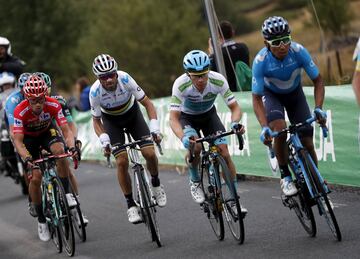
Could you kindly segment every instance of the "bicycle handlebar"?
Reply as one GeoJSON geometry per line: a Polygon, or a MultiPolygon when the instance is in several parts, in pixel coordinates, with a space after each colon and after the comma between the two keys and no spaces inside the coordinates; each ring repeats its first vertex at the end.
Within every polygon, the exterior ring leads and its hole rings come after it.
{"type": "MultiPolygon", "coordinates": [[[[42,158],[34,160],[33,163],[36,164],[40,164],[50,160],[51,161],[59,159],[68,157],[72,157],[72,154],[70,153],[65,153],[57,155],[52,155],[46,156],[42,158]]],[[[73,158],[74,165],[74,169],[77,169],[78,167],[78,160],[73,158]]]]}
{"type": "MultiPolygon", "coordinates": [[[[194,140],[195,143],[199,143],[206,142],[211,143],[215,141],[217,139],[234,134],[236,134],[238,139],[239,145],[239,150],[243,150],[244,141],[243,138],[242,134],[237,134],[232,130],[225,132],[220,132],[215,134],[211,134],[211,135],[205,137],[199,138],[195,140],[193,136],[189,138],[193,140],[194,140]]],[[[188,162],[191,163],[193,162],[194,158],[194,149],[195,145],[190,145],[189,149],[190,155],[188,162]]]]}
{"type": "MultiPolygon", "coordinates": [[[[273,132],[271,133],[271,137],[275,138],[283,134],[288,133],[294,133],[298,131],[299,129],[300,128],[306,125],[311,124],[315,121],[317,120],[315,116],[313,116],[309,118],[304,122],[299,123],[291,125],[278,132],[273,132]]],[[[325,139],[328,135],[328,128],[325,126],[327,125],[320,125],[321,129],[322,128],[323,136],[325,139]]],[[[275,153],[271,144],[269,144],[269,149],[271,154],[271,158],[273,158],[275,157],[275,153]]]]}

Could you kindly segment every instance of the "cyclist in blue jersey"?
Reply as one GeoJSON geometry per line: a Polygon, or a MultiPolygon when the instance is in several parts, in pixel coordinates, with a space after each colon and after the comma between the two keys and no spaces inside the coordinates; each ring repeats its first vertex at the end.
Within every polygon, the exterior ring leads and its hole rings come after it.
{"type": "MultiPolygon", "coordinates": [[[[310,110],[303,92],[301,82],[301,72],[303,68],[313,82],[314,88],[315,107],[314,112],[320,124],[326,124],[326,114],[322,109],[324,98],[325,90],[323,81],[318,69],[307,50],[300,44],[292,41],[289,24],[284,18],[277,16],[273,16],[265,20],[262,26],[262,32],[264,39],[265,47],[259,51],[254,60],[252,69],[253,73],[252,85],[253,107],[258,120],[262,128],[260,139],[265,145],[270,145],[272,140],[270,136],[271,131],[280,131],[286,127],[285,116],[285,109],[291,123],[303,122],[311,116],[310,110]]],[[[291,174],[288,167],[286,141],[286,134],[275,139],[274,147],[280,170],[281,176],[280,182],[283,193],[288,196],[296,194],[297,190],[292,181],[291,174]]],[[[317,157],[314,149],[313,138],[313,128],[309,126],[301,130],[300,135],[302,143],[310,153],[314,161],[317,163],[317,157]]]]}
{"type": "MultiPolygon", "coordinates": [[[[206,137],[219,131],[225,132],[225,128],[217,114],[214,102],[219,93],[231,111],[231,127],[235,132],[243,134],[246,130],[239,123],[242,115],[240,107],[230,89],[227,81],[224,76],[219,73],[209,70],[210,62],[209,57],[205,52],[198,50],[193,50],[186,54],[183,60],[183,65],[185,73],[176,79],[173,85],[172,92],[172,97],[170,105],[170,125],[174,133],[182,142],[185,148],[189,149],[191,142],[195,143],[190,137],[199,138],[198,132],[201,130],[206,137]]],[[[194,153],[195,157],[193,162],[189,166],[190,188],[192,197],[194,201],[201,204],[206,199],[200,185],[200,177],[197,170],[200,159],[201,143],[195,144],[194,153]]],[[[216,141],[220,152],[227,164],[234,180],[236,187],[236,169],[228,150],[227,141],[224,137],[216,141]]],[[[241,210],[244,214],[247,212],[246,208],[242,207],[241,210]]]]}

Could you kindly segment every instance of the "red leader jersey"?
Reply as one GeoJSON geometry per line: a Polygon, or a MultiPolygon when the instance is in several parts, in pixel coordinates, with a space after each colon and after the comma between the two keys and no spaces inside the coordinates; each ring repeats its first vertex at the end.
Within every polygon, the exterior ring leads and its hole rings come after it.
{"type": "Polygon", "coordinates": [[[40,115],[35,115],[32,111],[31,107],[28,100],[23,101],[17,105],[14,111],[14,119],[13,134],[22,134],[32,136],[38,136],[43,133],[49,128],[54,118],[59,126],[63,125],[67,123],[67,121],[62,111],[61,104],[55,99],[47,96],[44,104],[43,110],[40,115]]]}

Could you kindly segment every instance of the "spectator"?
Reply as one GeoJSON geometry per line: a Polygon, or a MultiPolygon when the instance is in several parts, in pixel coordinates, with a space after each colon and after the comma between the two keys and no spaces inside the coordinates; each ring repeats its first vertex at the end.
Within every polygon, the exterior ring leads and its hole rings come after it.
{"type": "MultiPolygon", "coordinates": [[[[222,21],[220,24],[220,41],[221,43],[224,62],[226,73],[227,80],[229,84],[230,90],[235,92],[241,90],[237,87],[237,83],[235,74],[235,70],[237,61],[242,61],[248,66],[250,65],[249,60],[249,51],[247,45],[244,43],[239,43],[234,41],[233,38],[235,33],[232,24],[228,21],[222,21]]],[[[211,53],[210,57],[211,63],[211,70],[218,71],[213,54],[211,53]]]]}
{"type": "Polygon", "coordinates": [[[78,94],[79,98],[79,102],[78,109],[81,111],[86,111],[90,110],[89,94],[91,85],[87,77],[80,77],[76,82],[76,90],[78,94]]]}
{"type": "Polygon", "coordinates": [[[357,103],[360,107],[360,36],[356,47],[354,53],[353,58],[356,63],[355,70],[352,83],[353,88],[357,102],[357,103]]]}
{"type": "Polygon", "coordinates": [[[5,72],[9,72],[13,74],[18,78],[19,76],[23,71],[24,65],[25,67],[25,62],[21,60],[17,57],[12,54],[11,51],[11,46],[10,42],[7,38],[3,37],[0,36],[0,73],[5,72]]]}

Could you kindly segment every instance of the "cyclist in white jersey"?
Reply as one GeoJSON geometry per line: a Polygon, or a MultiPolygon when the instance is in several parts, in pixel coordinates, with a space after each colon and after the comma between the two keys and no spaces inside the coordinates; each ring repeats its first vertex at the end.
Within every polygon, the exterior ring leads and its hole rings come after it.
{"type": "MultiPolygon", "coordinates": [[[[141,88],[130,75],[123,71],[118,71],[115,59],[109,55],[105,54],[101,54],[94,59],[93,66],[93,72],[97,76],[98,80],[92,85],[89,96],[94,129],[99,138],[105,154],[110,154],[109,147],[114,144],[121,145],[125,143],[124,128],[129,131],[132,137],[137,140],[152,133],[156,135],[155,142],[161,142],[159,123],[154,105],[141,88]],[[138,105],[138,101],[145,107],[150,121],[148,127],[138,105]]],[[[131,179],[128,172],[129,162],[126,149],[118,149],[112,152],[116,160],[118,180],[127,202],[128,208],[127,214],[130,222],[135,223],[141,221],[138,207],[133,199],[131,185],[131,179]]],[[[146,161],[147,167],[151,175],[152,191],[156,199],[158,205],[162,207],[166,205],[166,196],[163,185],[160,182],[158,175],[158,162],[152,141],[144,141],[140,146],[142,154],[146,161]]]]}
{"type": "MultiPolygon", "coordinates": [[[[172,92],[172,97],[170,107],[170,125],[174,133],[182,142],[185,148],[189,149],[191,141],[195,146],[194,151],[195,159],[189,166],[190,189],[192,197],[194,201],[201,204],[205,199],[204,194],[200,186],[200,179],[197,169],[200,158],[201,144],[195,144],[191,137],[198,138],[200,129],[203,133],[205,137],[218,131],[226,131],[217,114],[214,104],[217,95],[220,94],[231,111],[231,128],[237,132],[244,133],[245,129],[239,123],[242,114],[239,106],[233,94],[229,88],[227,80],[219,73],[209,70],[210,61],[208,56],[205,52],[198,50],[194,50],[186,54],[183,61],[183,66],[186,72],[176,79],[173,85],[172,92]]],[[[236,183],[236,171],[235,166],[231,159],[225,137],[217,140],[218,147],[229,168],[235,183],[236,183]]],[[[242,212],[247,213],[246,209],[242,206],[242,212]]]]}

